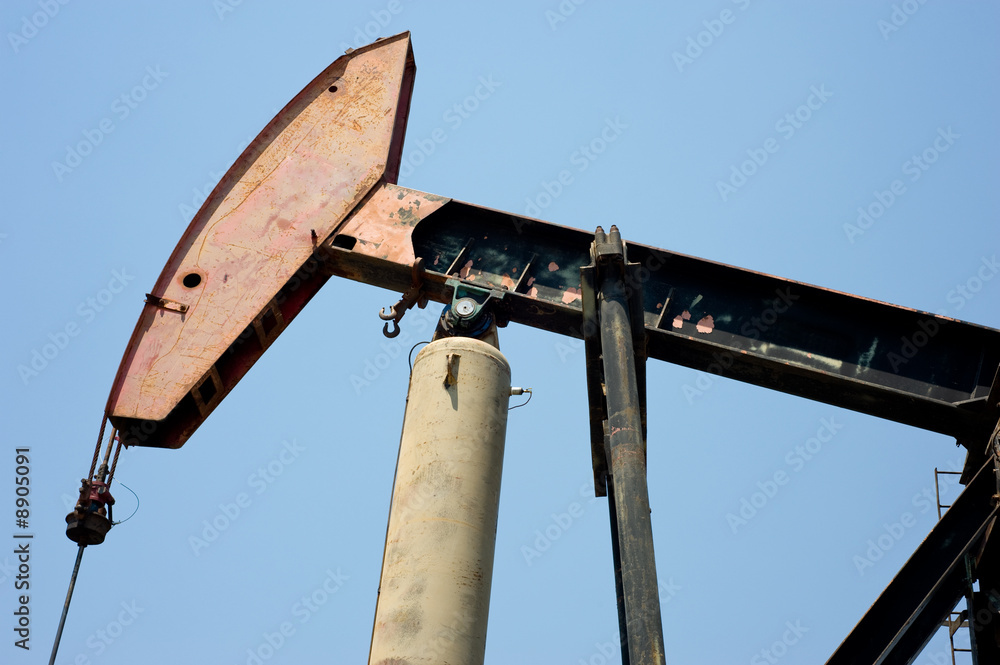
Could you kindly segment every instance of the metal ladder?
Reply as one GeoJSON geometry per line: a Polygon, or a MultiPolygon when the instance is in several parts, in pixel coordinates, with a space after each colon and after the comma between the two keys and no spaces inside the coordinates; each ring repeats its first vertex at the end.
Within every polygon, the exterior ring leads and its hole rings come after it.
{"type": "MultiPolygon", "coordinates": [[[[973,653],[972,647],[955,647],[955,634],[962,629],[971,629],[968,618],[970,610],[970,600],[973,590],[970,583],[965,600],[967,606],[965,610],[958,612],[951,612],[948,619],[941,625],[948,629],[952,665],[958,665],[956,658],[956,653],[973,653]]],[[[935,467],[935,492],[938,517],[939,522],[944,513],[951,505],[941,504],[939,479],[941,475],[953,475],[960,476],[962,472],[952,471],[942,471],[935,467]]],[[[966,570],[970,570],[970,563],[967,559],[966,570]]],[[[974,654],[971,661],[976,665],[974,654]]]]}

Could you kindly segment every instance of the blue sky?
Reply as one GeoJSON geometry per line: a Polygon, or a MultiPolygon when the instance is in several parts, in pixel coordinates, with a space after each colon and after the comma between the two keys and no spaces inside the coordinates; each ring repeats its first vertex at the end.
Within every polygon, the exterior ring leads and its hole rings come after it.
{"type": "MultiPolygon", "coordinates": [[[[0,253],[6,308],[1,376],[4,478],[13,478],[15,447],[32,448],[31,652],[13,647],[11,555],[0,554],[5,663],[46,662],[75,554],[61,523],[89,461],[106,396],[144,298],[196,208],[240,152],[278,110],[346,48],[410,29],[417,67],[400,185],[588,230],[615,222],[625,239],[1000,328],[997,213],[998,7],[974,2],[587,2],[425,3],[402,0],[321,3],[205,0],[152,4],[10,0],[0,8],[5,161],[0,253]],[[616,133],[600,153],[582,151],[611,125],[616,133]]],[[[139,512],[86,554],[58,663],[247,663],[251,650],[271,663],[366,662],[406,383],[408,347],[428,336],[438,309],[409,313],[395,342],[383,339],[377,312],[399,294],[332,280],[181,451],[134,449],[123,453],[117,477],[139,494],[139,512]],[[205,548],[192,544],[212,521],[226,525],[205,548]],[[336,588],[311,609],[301,601],[325,587],[336,588]],[[234,518],[225,517],[241,493],[250,499],[234,518]]],[[[823,663],[937,520],[923,493],[934,490],[934,469],[960,467],[965,455],[945,437],[653,361],[649,366],[649,472],[653,524],[668,662],[752,663],[788,635],[780,663],[823,663]],[[726,519],[778,474],[787,479],[744,525],[726,519]],[[868,557],[869,543],[888,533],[892,545],[868,557]]],[[[606,501],[592,497],[583,351],[577,342],[521,327],[500,332],[515,384],[534,388],[532,404],[510,414],[486,663],[616,663],[616,615],[606,501]]],[[[117,487],[119,519],[136,505],[132,494],[117,487]]],[[[942,635],[916,663],[931,663],[948,645],[942,635]]]]}

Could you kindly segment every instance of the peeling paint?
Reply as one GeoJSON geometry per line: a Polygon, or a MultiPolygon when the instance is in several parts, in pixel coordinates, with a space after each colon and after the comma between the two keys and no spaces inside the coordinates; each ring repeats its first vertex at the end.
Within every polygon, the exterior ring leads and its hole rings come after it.
{"type": "Polygon", "coordinates": [[[414,227],[420,220],[419,215],[411,208],[406,208],[400,207],[397,211],[400,221],[414,227]]]}
{"type": "Polygon", "coordinates": [[[533,276],[528,278],[527,284],[530,288],[531,287],[535,280],[535,279],[533,276]]]}
{"type": "Polygon", "coordinates": [[[684,310],[681,314],[675,317],[672,322],[672,327],[677,328],[681,328],[684,320],[690,320],[691,316],[690,312],[688,310],[684,310]]]}
{"type": "Polygon", "coordinates": [[[528,295],[533,298],[537,297],[538,293],[537,287],[531,287],[528,292],[528,295]]]}
{"type": "Polygon", "coordinates": [[[509,290],[513,290],[516,285],[515,281],[506,273],[502,275],[501,284],[502,288],[509,290]]]}
{"type": "Polygon", "coordinates": [[[548,269],[550,272],[554,272],[558,270],[559,270],[559,266],[554,262],[550,262],[548,265],[548,269]]]}
{"type": "Polygon", "coordinates": [[[569,287],[563,294],[561,299],[564,304],[569,304],[577,300],[581,300],[582,298],[581,290],[573,287],[569,287]]]}
{"type": "Polygon", "coordinates": [[[696,327],[697,332],[706,334],[711,333],[714,329],[714,320],[711,315],[707,315],[701,319],[697,322],[696,327]]]}
{"type": "Polygon", "coordinates": [[[459,273],[459,276],[464,279],[468,277],[470,271],[473,265],[473,261],[470,259],[466,263],[461,269],[459,273]]]}
{"type": "Polygon", "coordinates": [[[206,203],[190,222],[152,290],[167,300],[185,300],[175,276],[186,274],[185,258],[197,254],[201,273],[208,276],[198,304],[183,317],[165,316],[154,308],[145,308],[120,366],[108,402],[111,418],[160,421],[170,416],[179,426],[143,439],[145,445],[180,447],[206,415],[176,409],[195,383],[209,374],[216,359],[231,351],[240,369],[224,379],[219,398],[225,395],[263,351],[237,341],[283,287],[301,288],[300,296],[282,308],[286,321],[298,312],[326,279],[299,272],[317,252],[317,238],[325,239],[338,230],[358,240],[356,250],[373,257],[387,253],[409,266],[413,262],[411,245],[397,251],[396,237],[404,234],[385,222],[388,212],[405,203],[409,189],[391,191],[404,196],[382,212],[375,213],[386,169],[385,158],[398,149],[392,140],[400,130],[413,65],[408,66],[409,37],[399,37],[344,58],[311,83],[283,109],[228,170],[214,193],[214,204],[206,203]],[[335,69],[346,80],[359,80],[363,85],[351,86],[331,104],[323,79],[335,69]],[[375,216],[381,223],[369,233],[354,233],[367,216],[375,216]]]}

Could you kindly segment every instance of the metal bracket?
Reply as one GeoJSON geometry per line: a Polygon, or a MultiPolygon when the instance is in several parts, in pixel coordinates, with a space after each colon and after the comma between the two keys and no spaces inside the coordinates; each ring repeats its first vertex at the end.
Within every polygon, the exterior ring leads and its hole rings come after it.
{"type": "Polygon", "coordinates": [[[380,310],[379,318],[386,322],[383,328],[383,334],[390,339],[399,335],[400,331],[398,324],[403,317],[406,311],[416,305],[421,309],[425,307],[428,301],[427,295],[423,293],[423,284],[425,271],[423,258],[417,258],[411,266],[411,287],[403,293],[400,300],[387,311],[384,307],[380,310]]]}
{"type": "Polygon", "coordinates": [[[591,249],[592,264],[580,268],[583,318],[582,334],[585,346],[591,433],[591,448],[594,478],[595,497],[607,496],[606,478],[608,471],[605,424],[607,417],[605,382],[601,347],[598,294],[600,282],[608,268],[616,264],[623,270],[628,299],[639,401],[643,441],[647,435],[646,370],[647,348],[639,264],[628,262],[627,245],[616,231],[608,235],[598,226],[591,249]]]}
{"type": "Polygon", "coordinates": [[[494,322],[498,327],[504,327],[508,321],[504,308],[506,291],[498,289],[484,288],[468,285],[457,279],[451,278],[446,281],[446,286],[452,288],[452,299],[450,304],[443,310],[436,334],[443,336],[456,336],[477,337],[485,333],[494,322]]]}
{"type": "Polygon", "coordinates": [[[145,298],[145,302],[159,308],[171,311],[175,311],[181,313],[186,313],[189,309],[189,305],[147,293],[145,298]]]}

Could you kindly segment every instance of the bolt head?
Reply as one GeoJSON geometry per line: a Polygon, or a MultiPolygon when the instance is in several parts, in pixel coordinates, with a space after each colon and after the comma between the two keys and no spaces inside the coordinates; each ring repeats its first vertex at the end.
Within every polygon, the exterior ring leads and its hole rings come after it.
{"type": "Polygon", "coordinates": [[[471,298],[462,298],[455,303],[454,310],[459,317],[466,318],[474,314],[477,307],[476,301],[471,298]]]}

